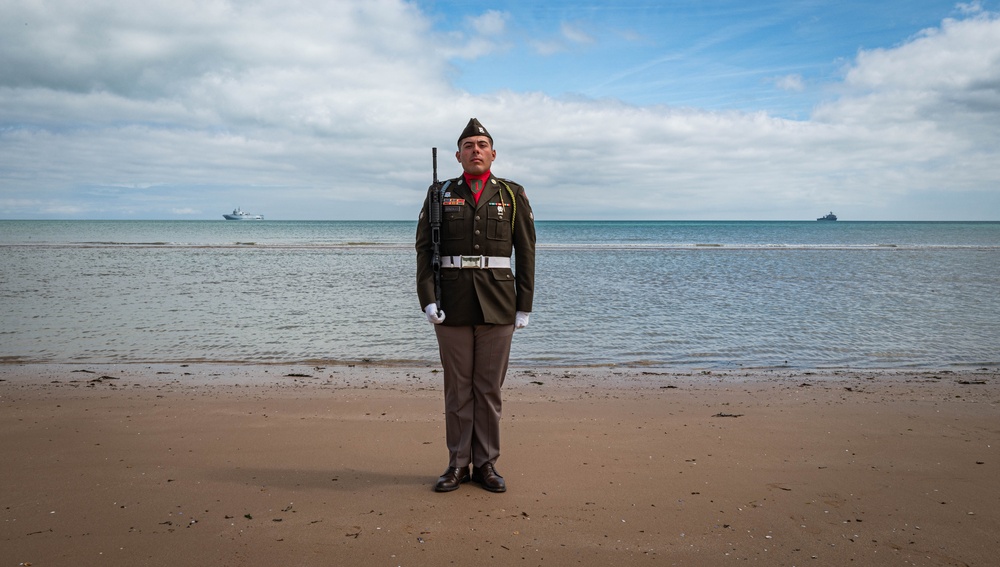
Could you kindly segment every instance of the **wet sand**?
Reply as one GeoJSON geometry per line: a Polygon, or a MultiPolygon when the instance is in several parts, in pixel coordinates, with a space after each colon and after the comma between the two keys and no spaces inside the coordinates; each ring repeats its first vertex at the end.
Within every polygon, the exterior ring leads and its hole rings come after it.
{"type": "Polygon", "coordinates": [[[771,371],[683,372],[655,369],[513,368],[504,387],[503,454],[496,467],[509,484],[506,494],[492,494],[471,483],[450,494],[433,493],[433,483],[447,465],[439,374],[431,367],[220,365],[7,365],[0,365],[0,565],[227,565],[236,566],[389,565],[903,565],[986,566],[1000,563],[1000,371],[771,371]]]}

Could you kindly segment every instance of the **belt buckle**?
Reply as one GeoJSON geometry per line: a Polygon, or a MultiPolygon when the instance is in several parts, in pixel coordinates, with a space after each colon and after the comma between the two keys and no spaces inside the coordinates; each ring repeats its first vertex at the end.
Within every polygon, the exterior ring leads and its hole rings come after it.
{"type": "Polygon", "coordinates": [[[461,268],[465,269],[470,268],[482,268],[482,256],[461,256],[461,268]]]}

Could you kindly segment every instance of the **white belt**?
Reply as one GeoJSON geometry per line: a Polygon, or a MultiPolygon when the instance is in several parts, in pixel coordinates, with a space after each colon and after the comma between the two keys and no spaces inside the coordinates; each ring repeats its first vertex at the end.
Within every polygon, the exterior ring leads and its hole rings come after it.
{"type": "Polygon", "coordinates": [[[441,259],[441,268],[460,268],[467,269],[472,268],[479,269],[502,268],[511,268],[510,257],[471,256],[443,256],[441,259]]]}

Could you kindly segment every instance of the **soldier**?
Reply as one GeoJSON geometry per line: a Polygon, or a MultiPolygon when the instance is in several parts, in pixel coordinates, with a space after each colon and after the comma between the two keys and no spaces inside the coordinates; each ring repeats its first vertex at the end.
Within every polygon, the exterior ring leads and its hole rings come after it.
{"type": "Polygon", "coordinates": [[[489,491],[504,492],[507,485],[494,466],[500,454],[501,387],[504,382],[514,330],[527,327],[532,306],[534,279],[535,232],[532,211],[522,185],[492,175],[491,166],[496,157],[492,137],[476,118],[472,118],[458,139],[457,159],[465,173],[429,190],[440,190],[443,210],[440,229],[440,307],[435,302],[435,278],[432,263],[433,246],[429,219],[430,193],[424,203],[416,234],[417,269],[416,276],[418,299],[430,323],[434,323],[444,375],[446,442],[449,453],[448,467],[434,486],[437,492],[451,492],[470,479],[489,491]]]}

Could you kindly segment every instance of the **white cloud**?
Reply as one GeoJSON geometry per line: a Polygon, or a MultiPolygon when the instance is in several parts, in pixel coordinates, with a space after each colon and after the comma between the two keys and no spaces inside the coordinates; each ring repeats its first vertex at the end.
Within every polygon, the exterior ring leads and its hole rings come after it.
{"type": "Polygon", "coordinates": [[[559,36],[556,38],[534,38],[529,43],[537,54],[543,56],[548,56],[569,51],[572,44],[581,45],[589,45],[596,42],[595,38],[582,30],[578,27],[564,21],[560,26],[559,36]]]}
{"type": "MultiPolygon", "coordinates": [[[[508,46],[505,36],[509,14],[494,10],[490,10],[478,16],[468,18],[463,29],[454,31],[451,35],[451,39],[440,53],[456,58],[473,60],[498,51],[506,50],[508,46]]],[[[432,44],[433,38],[427,37],[428,44],[423,48],[428,49],[432,44]]]]}
{"type": "Polygon", "coordinates": [[[966,15],[970,15],[982,13],[983,9],[982,4],[980,0],[974,0],[973,2],[965,3],[960,2],[956,5],[956,9],[961,13],[966,15]]]}
{"type": "MultiPolygon", "coordinates": [[[[761,114],[633,106],[610,100],[556,99],[541,93],[504,91],[478,96],[454,89],[449,61],[456,57],[478,58],[503,48],[511,20],[505,12],[486,12],[455,31],[436,32],[416,4],[395,0],[233,3],[221,0],[147,3],[52,1],[4,3],[0,31],[0,217],[74,216],[95,217],[216,217],[238,205],[273,218],[414,218],[430,176],[429,147],[439,145],[442,177],[457,172],[451,145],[470,116],[480,117],[497,140],[496,173],[525,183],[539,218],[809,218],[832,208],[845,218],[971,218],[996,217],[1000,196],[1000,23],[994,14],[979,12],[967,19],[948,20],[896,47],[860,52],[836,88],[841,96],[818,107],[810,120],[794,121],[761,114]],[[950,209],[940,210],[941,195],[947,195],[950,209]]],[[[791,74],[774,84],[795,90],[803,79],[791,74]]],[[[587,34],[563,28],[564,39],[585,43],[587,34]]]]}
{"type": "Polygon", "coordinates": [[[968,151],[995,151],[1000,139],[1000,20],[995,15],[984,14],[967,20],[945,20],[939,28],[925,30],[909,42],[896,48],[862,51],[846,74],[843,86],[844,94],[840,99],[821,106],[814,115],[821,122],[862,125],[869,129],[922,131],[934,137],[919,142],[937,146],[942,137],[952,138],[954,145],[950,147],[959,159],[968,151]]]}
{"type": "Polygon", "coordinates": [[[537,54],[543,56],[547,56],[566,51],[567,47],[563,42],[554,40],[538,40],[536,39],[531,41],[531,44],[537,54]]]}
{"type": "Polygon", "coordinates": [[[471,27],[478,33],[493,36],[500,35],[506,31],[506,25],[509,15],[503,12],[494,10],[490,10],[477,17],[471,18],[471,27]]]}
{"type": "Polygon", "coordinates": [[[780,77],[775,80],[775,86],[782,90],[800,92],[805,90],[805,84],[802,76],[798,74],[785,75],[787,76],[780,77]]]}
{"type": "Polygon", "coordinates": [[[563,22],[560,27],[561,34],[564,38],[573,43],[580,44],[591,44],[595,43],[595,39],[578,27],[566,22],[563,22]]]}

